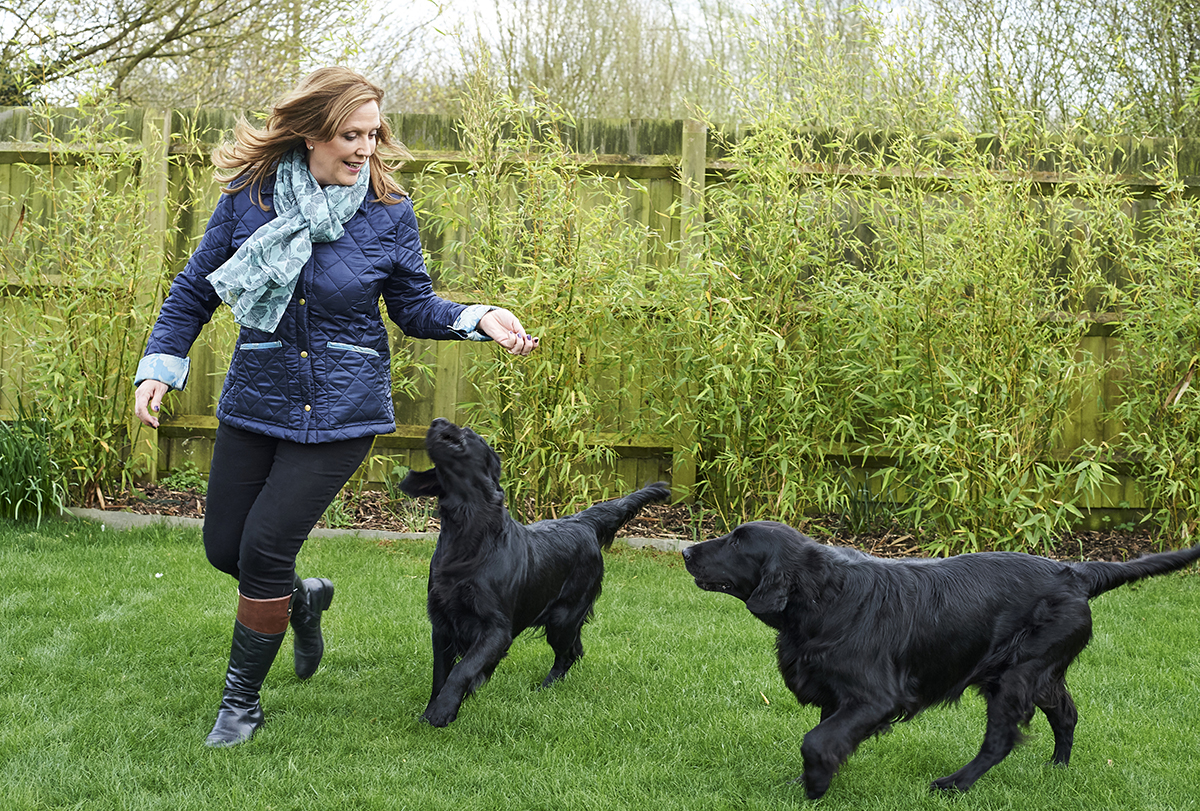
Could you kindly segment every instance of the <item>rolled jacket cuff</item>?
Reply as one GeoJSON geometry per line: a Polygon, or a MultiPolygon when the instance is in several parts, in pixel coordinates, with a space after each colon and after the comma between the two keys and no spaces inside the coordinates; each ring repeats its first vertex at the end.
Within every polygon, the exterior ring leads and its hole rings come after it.
{"type": "Polygon", "coordinates": [[[166,384],[172,389],[181,390],[185,387],[190,367],[190,359],[163,354],[147,354],[140,361],[135,376],[135,386],[148,379],[158,380],[166,384]]]}
{"type": "Polygon", "coordinates": [[[475,341],[491,341],[491,337],[478,331],[478,325],[483,316],[489,312],[499,308],[493,305],[475,304],[466,307],[451,326],[451,329],[460,334],[463,339],[475,341]]]}

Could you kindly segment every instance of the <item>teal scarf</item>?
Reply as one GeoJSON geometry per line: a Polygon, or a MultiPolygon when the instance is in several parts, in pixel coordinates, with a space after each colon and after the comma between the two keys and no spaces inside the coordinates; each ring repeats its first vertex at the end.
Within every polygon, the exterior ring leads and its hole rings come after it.
{"type": "Polygon", "coordinates": [[[221,267],[209,274],[207,278],[223,301],[230,306],[238,324],[269,333],[276,329],[291,298],[301,270],[311,256],[314,242],[333,242],[344,234],[343,224],[352,217],[364,200],[369,186],[369,163],[364,163],[354,186],[331,185],[321,188],[308,170],[306,158],[301,150],[295,150],[284,157],[277,166],[274,201],[277,217],[256,230],[221,267]]]}

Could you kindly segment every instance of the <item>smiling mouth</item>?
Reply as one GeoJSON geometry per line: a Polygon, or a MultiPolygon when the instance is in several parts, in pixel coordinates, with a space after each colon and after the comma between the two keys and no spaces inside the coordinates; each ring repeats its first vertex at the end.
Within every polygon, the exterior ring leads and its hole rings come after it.
{"type": "Polygon", "coordinates": [[[695,577],[695,584],[703,590],[728,593],[732,589],[732,584],[728,582],[716,581],[705,581],[695,577]]]}

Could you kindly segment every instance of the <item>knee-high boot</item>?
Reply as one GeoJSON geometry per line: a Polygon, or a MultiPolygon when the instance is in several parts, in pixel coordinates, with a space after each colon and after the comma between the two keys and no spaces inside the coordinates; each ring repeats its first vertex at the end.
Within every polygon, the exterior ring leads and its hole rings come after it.
{"type": "Polygon", "coordinates": [[[204,743],[211,747],[229,747],[249,740],[265,722],[259,696],[260,689],[280,647],[288,624],[291,596],[266,600],[256,600],[244,597],[240,594],[224,691],[215,724],[204,743]]]}
{"type": "Polygon", "coordinates": [[[294,595],[290,622],[294,635],[294,665],[296,674],[301,680],[310,678],[317,670],[324,651],[324,642],[320,625],[322,612],[330,607],[335,588],[329,579],[317,578],[301,580],[297,574],[294,583],[294,595]]]}

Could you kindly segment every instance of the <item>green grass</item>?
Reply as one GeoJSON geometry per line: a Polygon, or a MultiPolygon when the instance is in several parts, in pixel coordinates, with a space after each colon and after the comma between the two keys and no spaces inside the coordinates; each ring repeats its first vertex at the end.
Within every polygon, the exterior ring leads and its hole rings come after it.
{"type": "MultiPolygon", "coordinates": [[[[594,621],[585,630],[586,656],[563,682],[546,691],[536,690],[552,659],[543,639],[521,636],[495,674],[445,731],[418,721],[428,696],[430,657],[424,597],[430,543],[383,544],[355,536],[311,540],[301,554],[301,572],[335,578],[339,591],[324,625],[330,645],[320,672],[306,684],[295,679],[288,645],[271,671],[263,697],[269,723],[253,742],[226,751],[203,747],[219,699],[235,602],[233,582],[207,566],[198,533],[160,528],[117,533],[87,523],[52,521],[39,527],[0,522],[0,806],[6,809],[583,809],[788,809],[810,805],[797,784],[800,740],[818,714],[793,700],[775,669],[771,632],[731,598],[696,590],[677,556],[619,547],[607,556],[608,572],[594,621]]],[[[1047,767],[1051,737],[1043,717],[1035,717],[1029,741],[961,797],[932,796],[926,785],[974,756],[983,732],[982,705],[976,697],[927,714],[859,747],[818,806],[830,809],[1194,809],[1200,658],[1200,576],[1170,575],[1095,600],[1096,638],[1070,674],[1082,717],[1069,769],[1047,767]]]]}

